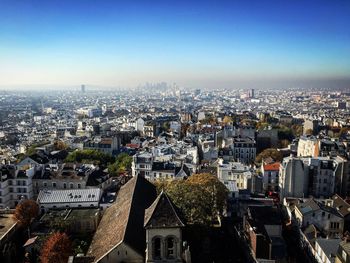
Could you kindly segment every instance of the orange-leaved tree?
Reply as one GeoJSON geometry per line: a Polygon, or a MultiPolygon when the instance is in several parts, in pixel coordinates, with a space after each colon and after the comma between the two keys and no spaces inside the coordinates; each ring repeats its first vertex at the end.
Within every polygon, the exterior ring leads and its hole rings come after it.
{"type": "Polygon", "coordinates": [[[18,221],[21,226],[28,227],[31,223],[33,219],[34,219],[38,216],[39,212],[39,207],[37,203],[33,200],[28,199],[21,201],[16,207],[14,215],[14,218],[18,221]]]}
{"type": "Polygon", "coordinates": [[[64,233],[56,232],[52,234],[51,234],[43,245],[40,255],[40,261],[43,263],[65,263],[67,262],[69,257],[72,253],[72,243],[68,236],[64,233]]]}

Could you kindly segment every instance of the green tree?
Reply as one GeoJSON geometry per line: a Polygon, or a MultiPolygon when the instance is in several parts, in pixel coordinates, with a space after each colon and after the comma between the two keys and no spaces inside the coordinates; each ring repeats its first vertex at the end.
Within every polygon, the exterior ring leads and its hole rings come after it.
{"type": "Polygon", "coordinates": [[[65,160],[67,162],[71,162],[86,163],[91,162],[95,164],[107,165],[114,162],[114,157],[109,154],[107,154],[97,150],[85,149],[87,150],[77,150],[73,152],[69,153],[65,160]]]}
{"type": "Polygon", "coordinates": [[[124,173],[131,170],[132,161],[132,157],[125,153],[122,153],[117,156],[116,161],[112,164],[108,166],[108,170],[111,175],[116,176],[122,173],[124,173]]]}
{"type": "Polygon", "coordinates": [[[225,208],[228,194],[228,190],[218,179],[218,178],[210,174],[205,173],[203,174],[196,174],[191,176],[186,180],[182,180],[162,181],[156,182],[157,189],[166,191],[172,200],[181,210],[189,223],[195,224],[208,225],[212,224],[218,215],[222,215],[225,208]]]}
{"type": "Polygon", "coordinates": [[[287,140],[292,141],[294,139],[294,135],[292,129],[286,126],[282,125],[280,125],[278,129],[278,136],[279,140],[287,140]]]}
{"type": "Polygon", "coordinates": [[[267,149],[266,149],[257,155],[255,161],[256,164],[261,164],[262,160],[262,159],[266,159],[266,158],[270,157],[276,161],[282,161],[283,157],[282,153],[276,149],[274,148],[269,148],[267,149]]]}

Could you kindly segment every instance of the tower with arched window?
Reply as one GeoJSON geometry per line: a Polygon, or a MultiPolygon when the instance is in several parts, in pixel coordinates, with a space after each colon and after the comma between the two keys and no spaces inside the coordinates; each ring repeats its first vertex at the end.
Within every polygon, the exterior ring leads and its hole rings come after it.
{"type": "Polygon", "coordinates": [[[146,262],[182,262],[182,229],[185,225],[178,215],[176,206],[171,201],[169,197],[163,192],[162,192],[153,203],[145,212],[145,217],[144,226],[146,230],[146,262]]]}

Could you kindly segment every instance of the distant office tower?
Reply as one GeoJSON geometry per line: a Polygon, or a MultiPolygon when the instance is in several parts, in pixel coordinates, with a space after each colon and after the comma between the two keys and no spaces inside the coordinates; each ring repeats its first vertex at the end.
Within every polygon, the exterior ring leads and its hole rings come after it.
{"type": "Polygon", "coordinates": [[[85,85],[81,85],[81,92],[84,93],[85,93],[85,85]]]}
{"type": "Polygon", "coordinates": [[[255,94],[254,93],[254,89],[251,89],[249,92],[249,98],[254,98],[255,94]]]}

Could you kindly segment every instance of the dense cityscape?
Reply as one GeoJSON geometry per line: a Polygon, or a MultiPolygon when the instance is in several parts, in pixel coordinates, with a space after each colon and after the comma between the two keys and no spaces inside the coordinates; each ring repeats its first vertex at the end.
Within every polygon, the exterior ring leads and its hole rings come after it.
{"type": "Polygon", "coordinates": [[[349,194],[350,188],[349,144],[350,140],[350,93],[343,90],[200,90],[189,90],[163,83],[148,85],[147,92],[120,90],[115,92],[90,89],[86,84],[73,90],[48,92],[38,91],[26,92],[4,91],[0,93],[1,106],[0,133],[1,186],[0,190],[1,262],[57,262],[49,259],[56,252],[67,262],[156,262],[266,262],[327,262],[342,262],[350,253],[348,238],[350,214],[349,194]],[[60,241],[66,246],[58,248],[60,241]]]}

